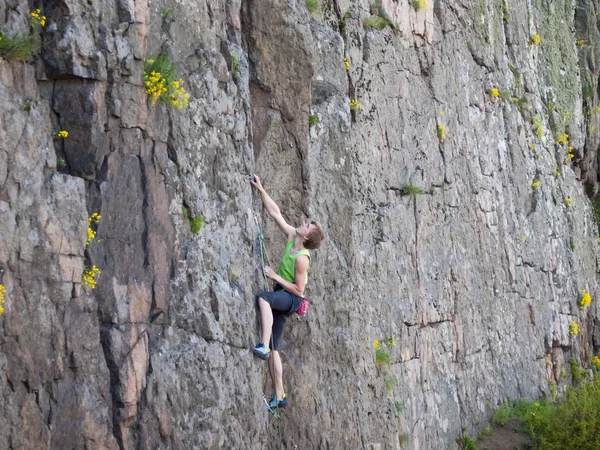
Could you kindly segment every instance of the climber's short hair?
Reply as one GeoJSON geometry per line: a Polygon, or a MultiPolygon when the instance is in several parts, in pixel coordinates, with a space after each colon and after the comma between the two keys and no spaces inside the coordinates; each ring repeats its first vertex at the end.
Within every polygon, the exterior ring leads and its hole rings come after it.
{"type": "Polygon", "coordinates": [[[304,248],[311,250],[318,249],[325,238],[325,234],[320,224],[315,221],[311,221],[310,224],[315,226],[307,234],[304,243],[304,248]]]}

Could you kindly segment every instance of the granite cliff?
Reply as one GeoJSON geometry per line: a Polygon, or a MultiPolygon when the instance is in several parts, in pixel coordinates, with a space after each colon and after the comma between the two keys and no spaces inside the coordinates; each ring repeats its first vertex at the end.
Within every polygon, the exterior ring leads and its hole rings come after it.
{"type": "Polygon", "coordinates": [[[29,58],[5,58],[0,64],[0,283],[6,290],[0,325],[0,441],[6,449],[264,449],[431,449],[454,448],[463,427],[474,435],[484,427],[496,406],[509,398],[536,398],[565,383],[559,375],[574,359],[585,368],[600,345],[597,226],[591,201],[597,192],[597,153],[600,137],[598,1],[594,0],[512,1],[323,1],[320,10],[309,12],[304,1],[47,0],[35,1],[0,0],[1,36],[32,35],[39,45],[29,58]],[[274,265],[284,243],[249,186],[247,175],[256,172],[292,224],[309,217],[324,224],[328,242],[314,255],[307,295],[315,301],[307,318],[290,320],[281,349],[290,404],[279,429],[265,411],[261,393],[270,391],[266,365],[250,354],[259,326],[252,295],[264,287],[255,250],[258,214],[274,265]],[[190,98],[188,107],[179,109],[148,99],[143,66],[163,54],[175,65],[190,98]],[[592,294],[593,304],[580,310],[576,302],[583,288],[592,294]],[[81,283],[91,266],[99,268],[94,289],[81,283]],[[101,215],[88,242],[88,218],[101,215]],[[30,15],[38,7],[45,18],[43,26],[30,15]],[[390,361],[376,358],[375,340],[390,361]],[[579,335],[568,334],[571,321],[580,325],[579,335]]]}

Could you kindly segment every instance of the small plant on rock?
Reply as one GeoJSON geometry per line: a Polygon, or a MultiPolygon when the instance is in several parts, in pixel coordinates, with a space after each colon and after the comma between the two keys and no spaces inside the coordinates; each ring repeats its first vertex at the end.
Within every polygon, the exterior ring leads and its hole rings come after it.
{"type": "Polygon", "coordinates": [[[407,182],[401,189],[401,194],[405,196],[414,196],[419,195],[424,193],[423,189],[418,186],[415,185],[410,182],[407,182]]]}
{"type": "Polygon", "coordinates": [[[587,290],[584,289],[580,291],[580,294],[577,302],[580,309],[582,309],[590,305],[591,301],[592,300],[591,295],[587,290]]]}
{"type": "Polygon", "coordinates": [[[363,107],[356,99],[352,99],[350,103],[350,109],[354,111],[362,110],[363,108],[363,107]]]}
{"type": "Polygon", "coordinates": [[[34,11],[30,13],[30,17],[32,26],[41,25],[39,26],[44,27],[46,22],[46,16],[45,16],[41,14],[41,10],[39,8],[34,11]]]}
{"type": "Polygon", "coordinates": [[[392,25],[392,23],[388,18],[379,16],[371,16],[363,21],[363,24],[368,27],[378,30],[381,30],[387,26],[392,25]]]}
{"type": "Polygon", "coordinates": [[[236,55],[232,54],[230,54],[231,58],[231,70],[232,76],[234,80],[238,80],[237,79],[239,75],[238,68],[239,64],[236,55]]]}
{"type": "Polygon", "coordinates": [[[319,123],[319,121],[318,116],[314,115],[309,115],[309,127],[312,127],[318,123],[319,123]]]}
{"type": "Polygon", "coordinates": [[[446,138],[447,137],[446,132],[446,127],[443,125],[438,125],[437,127],[436,134],[439,139],[443,142],[446,138]]]}
{"type": "Polygon", "coordinates": [[[100,269],[94,265],[90,268],[86,267],[83,272],[82,279],[82,285],[90,287],[91,289],[95,289],[97,283],[96,279],[101,273],[100,269]]]}
{"type": "Polygon", "coordinates": [[[427,4],[426,0],[411,0],[411,2],[410,3],[413,9],[418,12],[419,11],[427,8],[427,4]]]}
{"type": "Polygon", "coordinates": [[[166,55],[161,55],[155,59],[149,58],[145,60],[144,69],[144,81],[146,89],[146,93],[150,99],[153,106],[159,98],[166,106],[173,106],[178,109],[187,108],[189,96],[183,86],[184,81],[181,78],[177,79],[177,70],[175,66],[166,55]]]}
{"type": "Polygon", "coordinates": [[[575,336],[579,334],[580,330],[580,326],[577,322],[573,321],[570,321],[568,325],[568,331],[570,335],[575,336]]]}
{"type": "Polygon", "coordinates": [[[0,284],[0,315],[2,315],[4,311],[4,310],[3,306],[5,302],[5,296],[6,288],[3,286],[5,285],[0,284]]]}
{"type": "Polygon", "coordinates": [[[379,340],[375,340],[374,342],[375,354],[375,361],[377,365],[388,365],[390,361],[390,353],[383,348],[382,344],[379,340]]]}
{"type": "Polygon", "coordinates": [[[87,238],[86,243],[86,247],[96,238],[97,230],[97,226],[101,218],[101,216],[95,211],[88,219],[87,238]]]}
{"type": "Polygon", "coordinates": [[[33,54],[37,49],[37,45],[34,38],[28,34],[16,33],[11,36],[0,34],[0,58],[15,61],[23,60],[33,54]]]}

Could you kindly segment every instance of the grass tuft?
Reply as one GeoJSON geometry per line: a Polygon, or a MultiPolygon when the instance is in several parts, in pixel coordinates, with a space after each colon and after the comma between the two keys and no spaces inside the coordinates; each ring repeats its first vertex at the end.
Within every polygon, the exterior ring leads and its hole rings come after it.
{"type": "Polygon", "coordinates": [[[377,16],[372,16],[362,21],[365,26],[379,30],[381,30],[387,26],[388,26],[392,25],[391,21],[385,17],[377,16]]]}
{"type": "Polygon", "coordinates": [[[376,353],[375,357],[377,366],[378,365],[388,365],[390,361],[390,353],[388,352],[384,349],[380,347],[376,349],[376,353]]]}
{"type": "Polygon", "coordinates": [[[414,196],[419,195],[424,193],[423,189],[409,182],[403,186],[401,190],[402,194],[403,195],[410,196],[414,196]]]}
{"type": "Polygon", "coordinates": [[[16,33],[12,36],[0,35],[0,58],[14,61],[23,60],[33,54],[37,49],[37,44],[35,40],[32,36],[20,33],[16,33]]]}

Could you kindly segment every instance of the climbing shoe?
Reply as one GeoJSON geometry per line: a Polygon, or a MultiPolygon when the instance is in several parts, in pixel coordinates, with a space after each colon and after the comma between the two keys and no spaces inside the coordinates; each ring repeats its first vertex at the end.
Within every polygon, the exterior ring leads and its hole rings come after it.
{"type": "Polygon", "coordinates": [[[272,398],[268,405],[273,411],[277,408],[284,408],[288,405],[287,396],[284,392],[282,400],[277,400],[275,394],[272,398]]]}
{"type": "Polygon", "coordinates": [[[254,347],[253,352],[253,353],[259,357],[264,360],[266,360],[269,358],[270,350],[271,349],[267,348],[264,344],[260,343],[254,347]]]}

